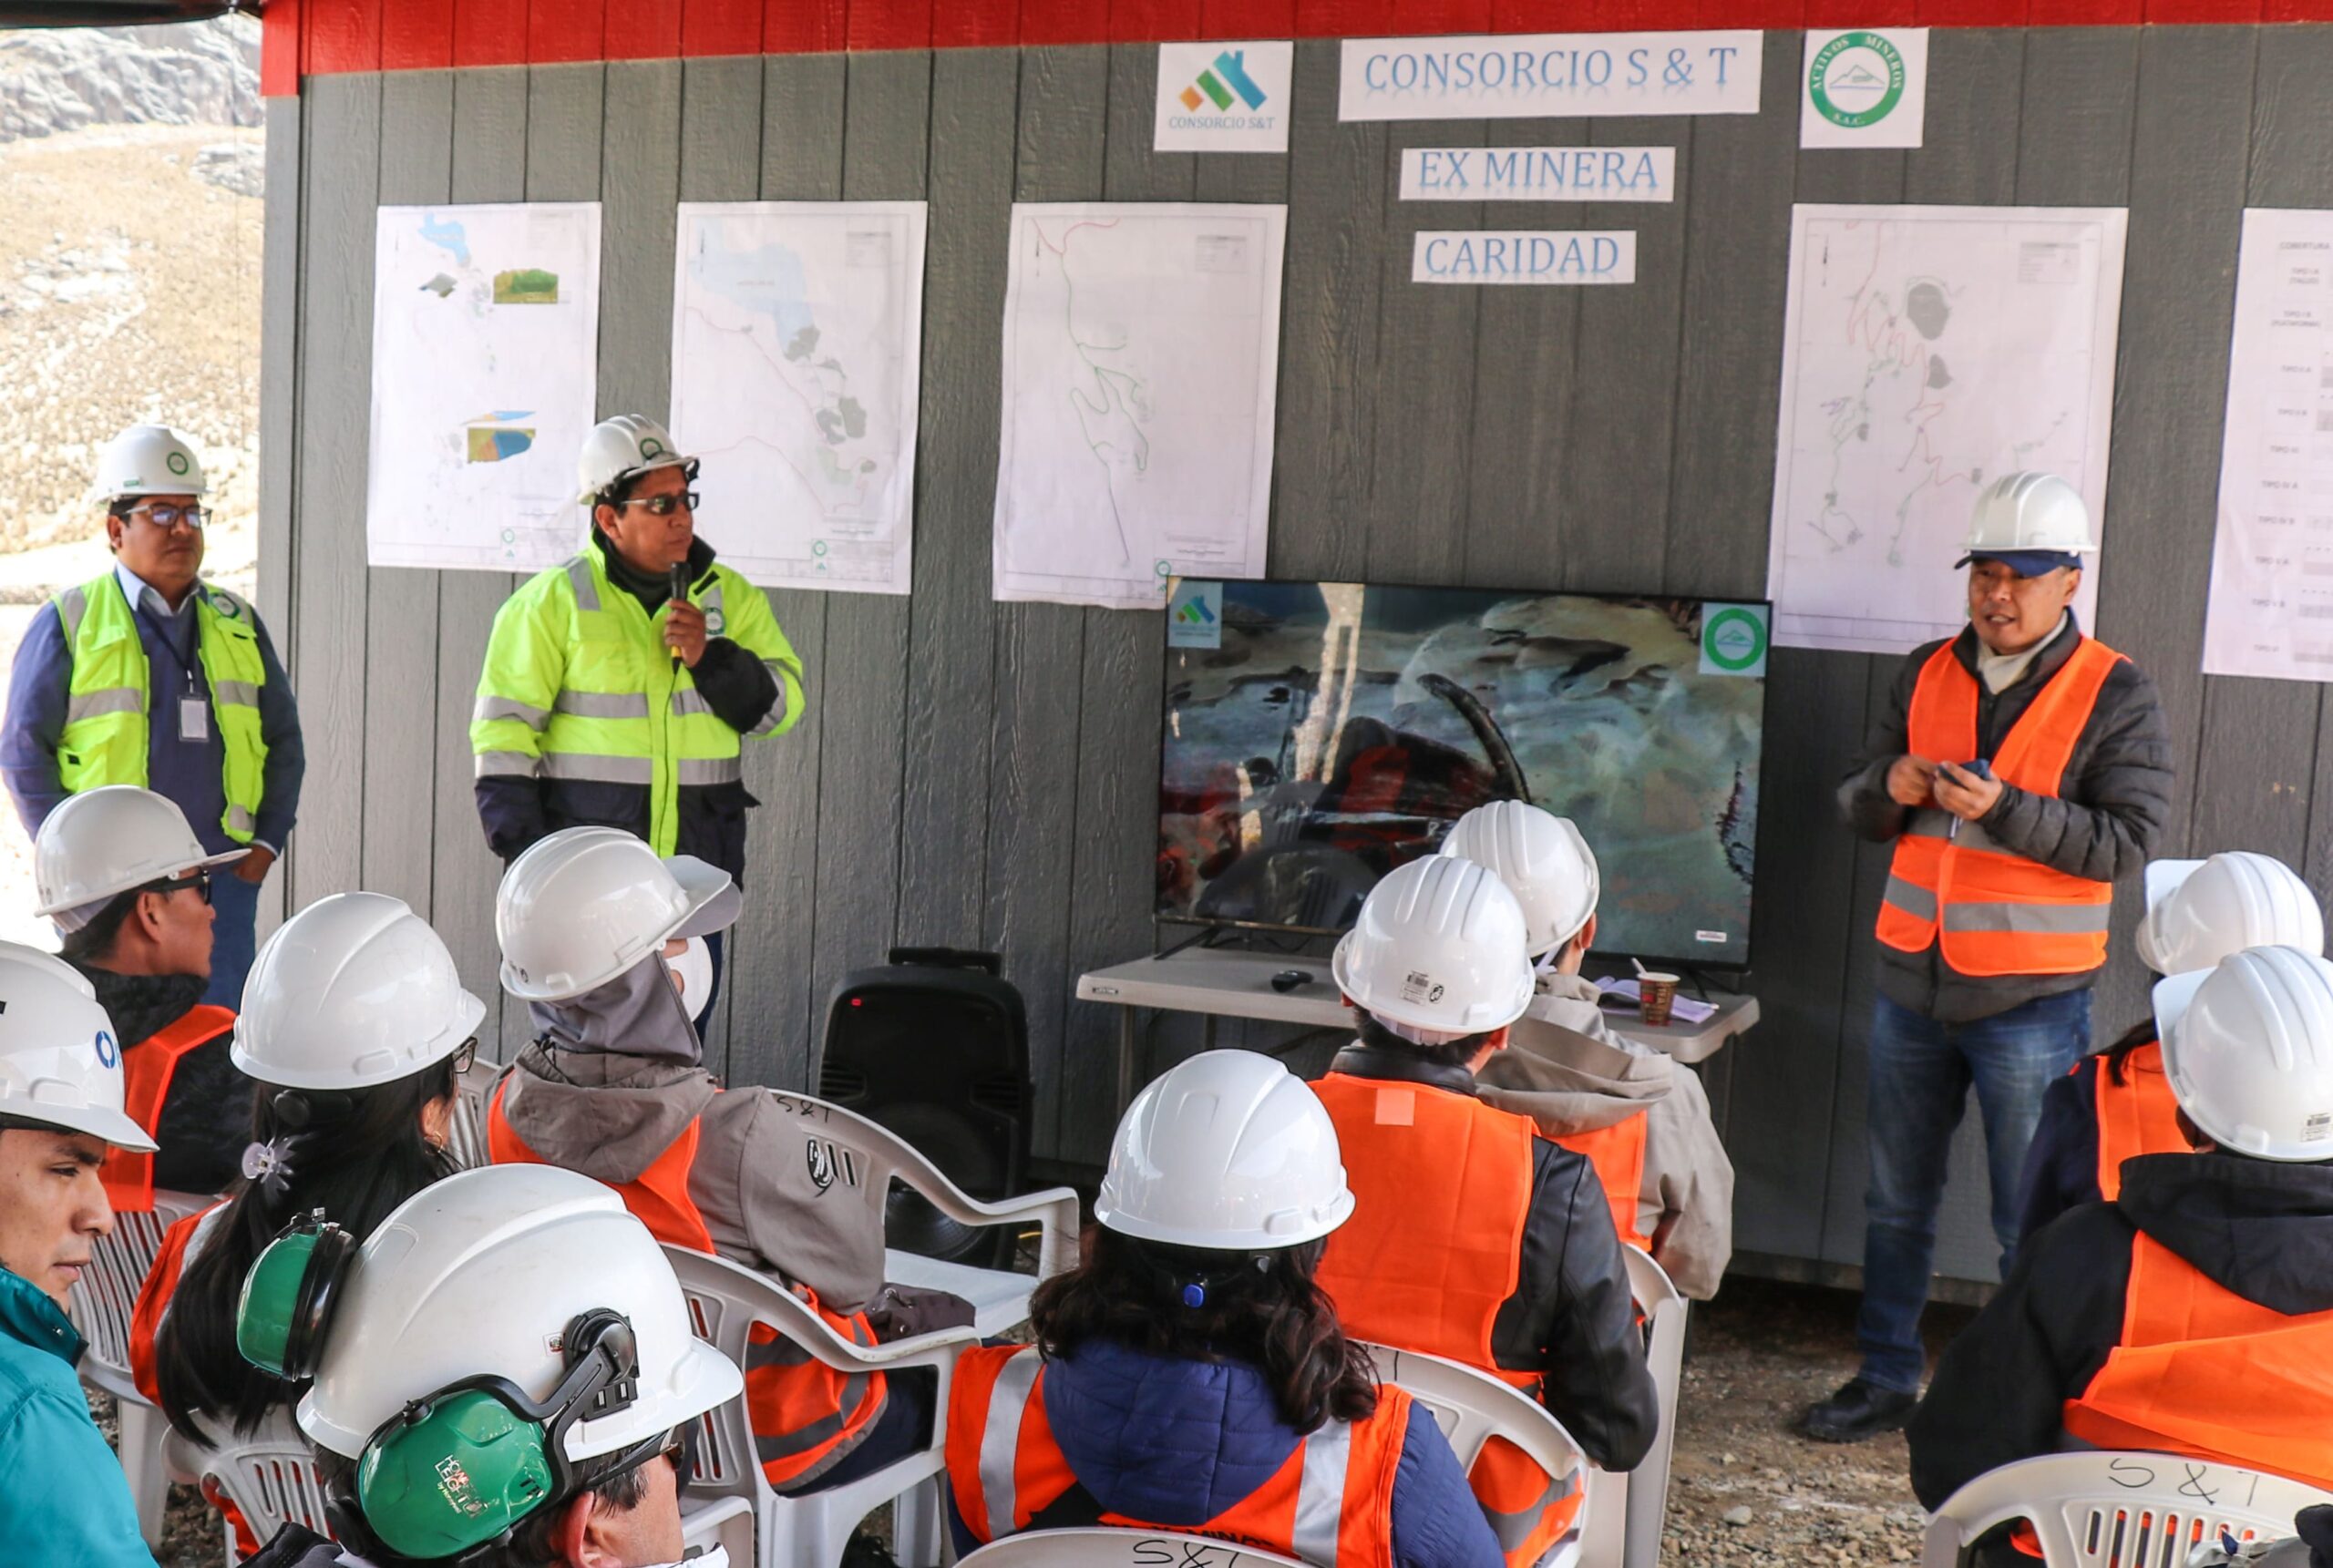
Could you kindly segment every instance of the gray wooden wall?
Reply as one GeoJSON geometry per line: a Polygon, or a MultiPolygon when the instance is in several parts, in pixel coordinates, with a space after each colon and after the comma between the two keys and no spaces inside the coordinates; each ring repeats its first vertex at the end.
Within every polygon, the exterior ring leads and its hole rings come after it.
{"type": "MultiPolygon", "coordinates": [[[[494,994],[493,863],[472,810],[467,717],[490,618],[511,578],[366,568],[363,528],[375,204],[598,198],[604,205],[600,411],[664,413],[676,200],[923,198],[930,202],[915,593],[908,599],[778,591],[776,610],[810,670],[811,713],[789,737],[750,744],[750,906],[709,1059],[735,1081],[801,1085],[829,988],[894,942],[995,946],[1030,1001],[1042,1155],[1098,1162],[1111,1124],[1113,1018],[1070,997],[1080,970],[1148,950],[1161,628],[1156,614],[992,603],[988,566],[1008,204],[1014,200],[1287,201],[1290,210],[1271,569],[1279,576],[1757,597],[1763,589],[1790,205],[1794,201],[2128,205],[2131,214],[2101,629],[2155,676],[2182,745],[2172,847],[2264,849],[2333,880],[2333,763],[2320,688],[2198,674],[2240,208],[2333,204],[2333,27],[1937,30],[1925,148],[1909,153],[1797,150],[1798,33],[1767,34],[1763,114],[1691,119],[1340,125],[1335,43],[1300,43],[1287,157],[1163,155],[1150,151],[1156,50],[1146,46],[593,64],[319,77],[270,106],[262,601],[287,651],[309,733],[309,790],[289,860],[291,906],[362,885],[428,910],[481,994],[494,994]],[[1681,197],[1671,206],[1422,205],[1394,200],[1403,147],[1485,143],[1675,144],[1681,197]],[[1631,227],[1640,233],[1636,285],[1592,290],[1421,288],[1406,282],[1414,230],[1474,225],[1631,227]]],[[[1723,1099],[1739,1173],[1738,1245],[1773,1258],[1853,1265],[1861,1248],[1863,1048],[1875,972],[1868,937],[1885,857],[1836,827],[1830,799],[1892,661],[1782,650],[1773,656],[1762,816],[1756,984],[1768,1020],[1734,1050],[1723,1099]]],[[[1981,1172],[1968,1146],[1945,1229],[1944,1271],[1988,1277],[1981,1172]]],[[[2138,1016],[2143,979],[2124,958],[2099,994],[2102,1037],[2138,1016]]]]}

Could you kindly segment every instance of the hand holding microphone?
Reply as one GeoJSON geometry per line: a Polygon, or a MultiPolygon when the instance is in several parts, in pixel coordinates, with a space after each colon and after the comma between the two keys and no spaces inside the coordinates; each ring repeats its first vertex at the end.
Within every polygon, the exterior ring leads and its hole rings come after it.
{"type": "Polygon", "coordinates": [[[708,633],[706,620],[703,610],[688,600],[689,573],[686,562],[673,562],[668,569],[668,618],[663,638],[671,651],[674,668],[696,666],[704,652],[708,633]]]}

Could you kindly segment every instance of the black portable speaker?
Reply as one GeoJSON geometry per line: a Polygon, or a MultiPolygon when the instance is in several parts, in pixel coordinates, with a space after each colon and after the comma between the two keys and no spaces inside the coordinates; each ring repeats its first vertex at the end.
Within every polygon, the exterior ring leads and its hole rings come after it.
{"type": "MultiPolygon", "coordinates": [[[[889,950],[887,965],[849,971],[831,997],[816,1077],[821,1097],[868,1117],[910,1143],[968,1194],[989,1201],[1022,1192],[1029,1150],[1033,1102],[1024,1005],[1017,989],[1001,977],[1001,958],[992,952],[904,948],[889,950]]],[[[987,1266],[1010,1266],[1013,1239],[1012,1226],[971,1227],[950,1219],[897,1181],[887,1201],[887,1244],[931,1257],[987,1266]]]]}

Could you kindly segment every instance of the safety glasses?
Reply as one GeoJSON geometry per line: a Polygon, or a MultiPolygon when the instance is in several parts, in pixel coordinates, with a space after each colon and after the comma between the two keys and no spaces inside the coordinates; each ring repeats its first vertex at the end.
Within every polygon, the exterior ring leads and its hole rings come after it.
{"type": "Polygon", "coordinates": [[[179,878],[159,880],[147,886],[146,890],[166,895],[191,889],[198,893],[203,903],[208,904],[212,901],[212,879],[209,869],[199,869],[179,878]]]}
{"type": "Polygon", "coordinates": [[[158,528],[168,531],[182,523],[192,529],[200,530],[206,526],[209,514],[200,507],[181,507],[174,505],[162,504],[141,506],[131,509],[126,516],[144,518],[158,528]]]}
{"type": "Polygon", "coordinates": [[[667,517],[678,510],[685,509],[693,513],[699,504],[700,493],[693,490],[677,495],[663,495],[626,500],[622,506],[643,507],[655,517],[667,517]]]}

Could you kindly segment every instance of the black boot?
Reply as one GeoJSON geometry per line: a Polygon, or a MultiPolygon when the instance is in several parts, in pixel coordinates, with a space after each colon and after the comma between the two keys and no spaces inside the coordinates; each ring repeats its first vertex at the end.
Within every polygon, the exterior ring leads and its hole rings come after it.
{"type": "Polygon", "coordinates": [[[1857,1376],[1824,1400],[1811,1407],[1801,1420],[1801,1430],[1808,1437],[1825,1442],[1855,1443],[1906,1426],[1918,1401],[1917,1395],[1881,1389],[1857,1376]]]}

